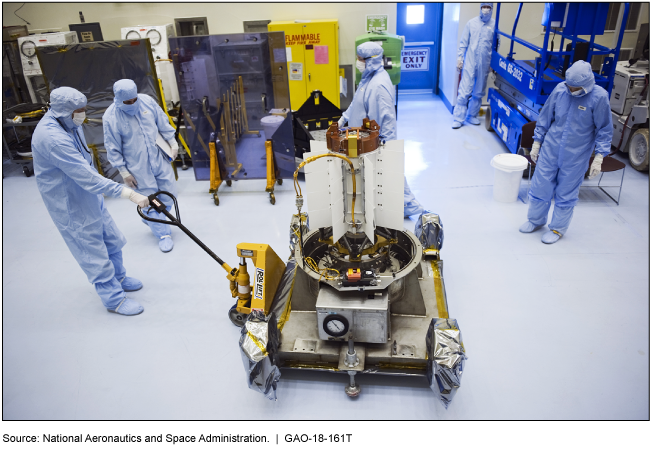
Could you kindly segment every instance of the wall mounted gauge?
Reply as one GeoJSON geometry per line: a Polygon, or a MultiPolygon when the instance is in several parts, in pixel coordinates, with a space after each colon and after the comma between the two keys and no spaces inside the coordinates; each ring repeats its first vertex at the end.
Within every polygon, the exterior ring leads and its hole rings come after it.
{"type": "Polygon", "coordinates": [[[329,335],[333,337],[341,337],[347,334],[349,327],[349,322],[344,316],[336,314],[329,314],[323,321],[323,328],[325,332],[329,335]]]}
{"type": "Polygon", "coordinates": [[[22,54],[28,58],[32,58],[35,54],[35,50],[36,44],[32,41],[27,40],[22,43],[22,44],[20,48],[22,54]]]}
{"type": "Polygon", "coordinates": [[[149,30],[146,34],[146,38],[149,38],[150,40],[151,45],[157,45],[161,42],[162,38],[161,34],[158,30],[152,29],[153,30],[149,30]]]}
{"type": "Polygon", "coordinates": [[[126,39],[141,39],[141,35],[135,30],[130,30],[126,35],[126,39]]]}

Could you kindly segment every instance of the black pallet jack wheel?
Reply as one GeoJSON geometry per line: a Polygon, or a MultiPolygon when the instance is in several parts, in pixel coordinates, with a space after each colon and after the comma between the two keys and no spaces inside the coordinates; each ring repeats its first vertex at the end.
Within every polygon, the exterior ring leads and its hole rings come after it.
{"type": "Polygon", "coordinates": [[[270,193],[270,202],[273,206],[275,203],[276,202],[274,193],[270,193]]]}
{"type": "Polygon", "coordinates": [[[278,185],[282,185],[283,184],[283,180],[281,179],[277,179],[277,183],[278,185]]]}
{"type": "Polygon", "coordinates": [[[231,185],[232,187],[232,180],[226,180],[226,185],[230,187],[231,185]]]}
{"type": "Polygon", "coordinates": [[[236,310],[236,304],[231,307],[231,308],[228,313],[229,318],[233,324],[237,326],[238,327],[243,327],[245,321],[247,316],[246,315],[241,313],[236,310]]]}
{"type": "Polygon", "coordinates": [[[213,195],[214,204],[217,206],[219,205],[219,199],[217,194],[216,193],[214,194],[213,195]]]}
{"type": "Polygon", "coordinates": [[[24,166],[23,168],[23,172],[26,177],[30,177],[33,173],[29,168],[30,167],[24,166]]]}

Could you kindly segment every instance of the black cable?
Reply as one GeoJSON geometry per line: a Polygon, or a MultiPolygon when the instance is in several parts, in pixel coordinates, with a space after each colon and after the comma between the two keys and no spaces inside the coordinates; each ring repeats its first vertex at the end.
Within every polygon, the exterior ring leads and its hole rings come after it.
{"type": "MultiPolygon", "coordinates": [[[[551,44],[551,48],[550,52],[553,52],[554,48],[554,46],[555,30],[553,33],[553,36],[551,44]]],[[[550,55],[549,58],[543,71],[542,74],[544,73],[550,64],[552,58],[550,55]]]]}
{"type": "Polygon", "coordinates": [[[27,25],[31,25],[30,23],[21,17],[16,14],[20,9],[25,6],[26,3],[23,3],[18,9],[14,11],[14,15],[25,22],[27,25]]]}

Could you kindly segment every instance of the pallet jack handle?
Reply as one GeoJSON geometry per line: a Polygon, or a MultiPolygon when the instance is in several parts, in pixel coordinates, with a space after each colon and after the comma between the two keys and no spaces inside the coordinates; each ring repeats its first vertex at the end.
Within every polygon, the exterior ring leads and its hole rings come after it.
{"type": "Polygon", "coordinates": [[[216,261],[220,264],[229,275],[233,276],[237,274],[237,269],[232,268],[212,251],[190,231],[181,222],[177,201],[174,195],[169,192],[162,190],[148,196],[150,203],[150,207],[156,211],[165,215],[170,220],[163,220],[152,218],[145,214],[140,206],[137,206],[137,211],[141,218],[147,221],[176,226],[180,229],[216,261]],[[172,215],[162,201],[157,197],[162,194],[168,196],[173,200],[176,216],[172,215]]]}

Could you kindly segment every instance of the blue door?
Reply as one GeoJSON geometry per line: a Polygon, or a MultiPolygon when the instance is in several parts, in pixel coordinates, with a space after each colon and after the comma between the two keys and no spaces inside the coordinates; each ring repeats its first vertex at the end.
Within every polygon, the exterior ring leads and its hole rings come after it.
{"type": "Polygon", "coordinates": [[[429,90],[437,93],[441,30],[442,30],[442,3],[397,3],[397,16],[396,33],[405,37],[405,45],[402,60],[402,69],[399,87],[400,91],[408,89],[429,90]]]}

